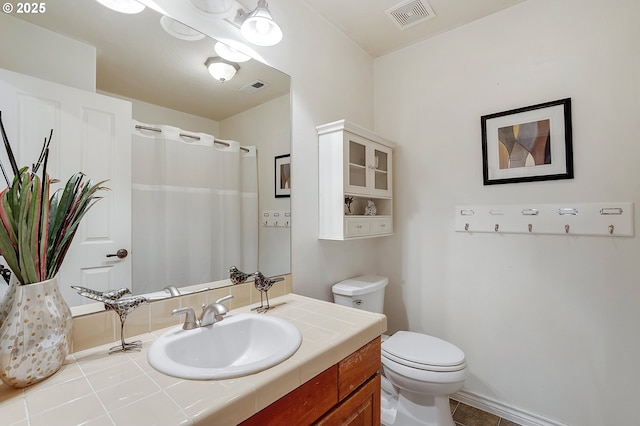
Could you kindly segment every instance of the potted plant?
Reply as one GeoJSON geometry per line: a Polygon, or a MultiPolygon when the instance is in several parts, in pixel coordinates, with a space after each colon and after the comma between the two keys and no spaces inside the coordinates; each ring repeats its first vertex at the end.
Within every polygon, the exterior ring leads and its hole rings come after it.
{"type": "Polygon", "coordinates": [[[96,193],[103,188],[104,181],[95,184],[82,173],[73,174],[63,187],[50,196],[51,184],[57,182],[50,179],[46,171],[50,145],[53,129],[45,140],[40,156],[32,167],[18,167],[4,128],[0,111],[0,129],[14,178],[9,179],[4,165],[0,164],[7,186],[0,194],[0,251],[12,273],[8,291],[0,304],[0,378],[6,383],[15,387],[24,387],[42,380],[54,373],[61,367],[70,349],[72,328],[72,321],[70,309],[59,292],[57,274],[83,217],[99,198],[96,193]]]}

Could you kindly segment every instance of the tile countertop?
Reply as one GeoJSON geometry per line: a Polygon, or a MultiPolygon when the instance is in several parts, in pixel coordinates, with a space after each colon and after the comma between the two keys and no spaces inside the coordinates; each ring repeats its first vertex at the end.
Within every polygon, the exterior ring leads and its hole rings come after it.
{"type": "MultiPolygon", "coordinates": [[[[99,426],[106,425],[184,425],[199,424],[234,425],[254,414],[339,361],[387,330],[385,315],[370,313],[289,293],[271,300],[272,309],[266,314],[289,320],[301,330],[303,341],[296,354],[280,364],[259,373],[235,379],[203,381],[177,379],[158,372],[147,363],[147,350],[154,339],[173,327],[138,336],[127,337],[127,341],[139,339],[144,342],[143,351],[109,355],[108,351],[113,343],[70,354],[62,369],[47,380],[24,389],[16,389],[0,384],[0,416],[4,425],[38,426],[73,425],[99,426]]],[[[231,310],[230,313],[250,312],[250,306],[231,310]]]]}

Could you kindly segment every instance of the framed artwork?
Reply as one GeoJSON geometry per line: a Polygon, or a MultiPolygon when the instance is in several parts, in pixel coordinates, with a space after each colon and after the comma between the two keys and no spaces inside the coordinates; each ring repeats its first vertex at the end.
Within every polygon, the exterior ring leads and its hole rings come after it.
{"type": "Polygon", "coordinates": [[[481,117],[483,168],[484,185],[564,179],[574,178],[573,166],[571,111],[571,99],[568,98],[487,115],[481,117]]]}
{"type": "Polygon", "coordinates": [[[285,155],[275,156],[275,198],[284,197],[290,197],[291,185],[290,160],[290,154],[285,155]]]}

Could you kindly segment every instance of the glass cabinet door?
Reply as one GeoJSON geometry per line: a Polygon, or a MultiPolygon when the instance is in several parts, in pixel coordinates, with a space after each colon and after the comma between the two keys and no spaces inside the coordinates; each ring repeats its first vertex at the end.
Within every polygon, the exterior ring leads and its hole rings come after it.
{"type": "Polygon", "coordinates": [[[345,192],[358,195],[367,195],[383,197],[389,197],[391,193],[392,182],[391,181],[391,168],[392,158],[391,149],[385,146],[355,135],[345,133],[345,154],[347,158],[345,169],[345,192]]]}
{"type": "Polygon", "coordinates": [[[366,193],[369,177],[368,179],[367,148],[367,143],[363,140],[352,135],[348,135],[347,144],[347,150],[348,160],[346,174],[345,190],[349,192],[358,193],[366,193]]]}
{"type": "Polygon", "coordinates": [[[388,157],[387,153],[377,149],[374,149],[374,172],[375,176],[374,181],[374,188],[377,190],[388,190],[389,186],[388,177],[388,157]]]}
{"type": "Polygon", "coordinates": [[[391,153],[390,149],[381,145],[373,144],[371,150],[372,154],[371,167],[373,173],[371,185],[371,191],[373,195],[385,196],[389,196],[390,194],[392,184],[391,179],[391,153]]]}

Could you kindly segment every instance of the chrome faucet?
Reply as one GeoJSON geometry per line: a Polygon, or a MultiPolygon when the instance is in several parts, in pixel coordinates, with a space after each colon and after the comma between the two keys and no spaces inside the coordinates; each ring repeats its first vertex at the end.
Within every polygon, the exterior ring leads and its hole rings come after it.
{"type": "Polygon", "coordinates": [[[196,317],[194,310],[190,307],[185,307],[181,308],[177,308],[172,311],[172,315],[179,315],[184,313],[186,316],[185,321],[182,328],[185,330],[191,330],[200,326],[199,322],[196,317]]]}
{"type": "Polygon", "coordinates": [[[182,328],[185,330],[191,330],[200,327],[204,327],[215,323],[224,319],[224,317],[228,311],[228,308],[222,303],[234,298],[232,294],[219,299],[215,302],[208,305],[202,304],[203,311],[198,319],[194,311],[191,307],[176,308],[172,311],[172,315],[186,314],[185,321],[182,328]]]}
{"type": "Polygon", "coordinates": [[[180,296],[181,294],[179,290],[173,285],[168,285],[162,290],[169,292],[170,296],[173,297],[180,296]]]}
{"type": "Polygon", "coordinates": [[[233,295],[229,295],[219,299],[215,302],[208,305],[202,305],[203,310],[200,316],[199,321],[200,326],[203,327],[213,324],[224,319],[224,317],[228,311],[228,308],[222,303],[224,302],[233,299],[233,295]]]}

